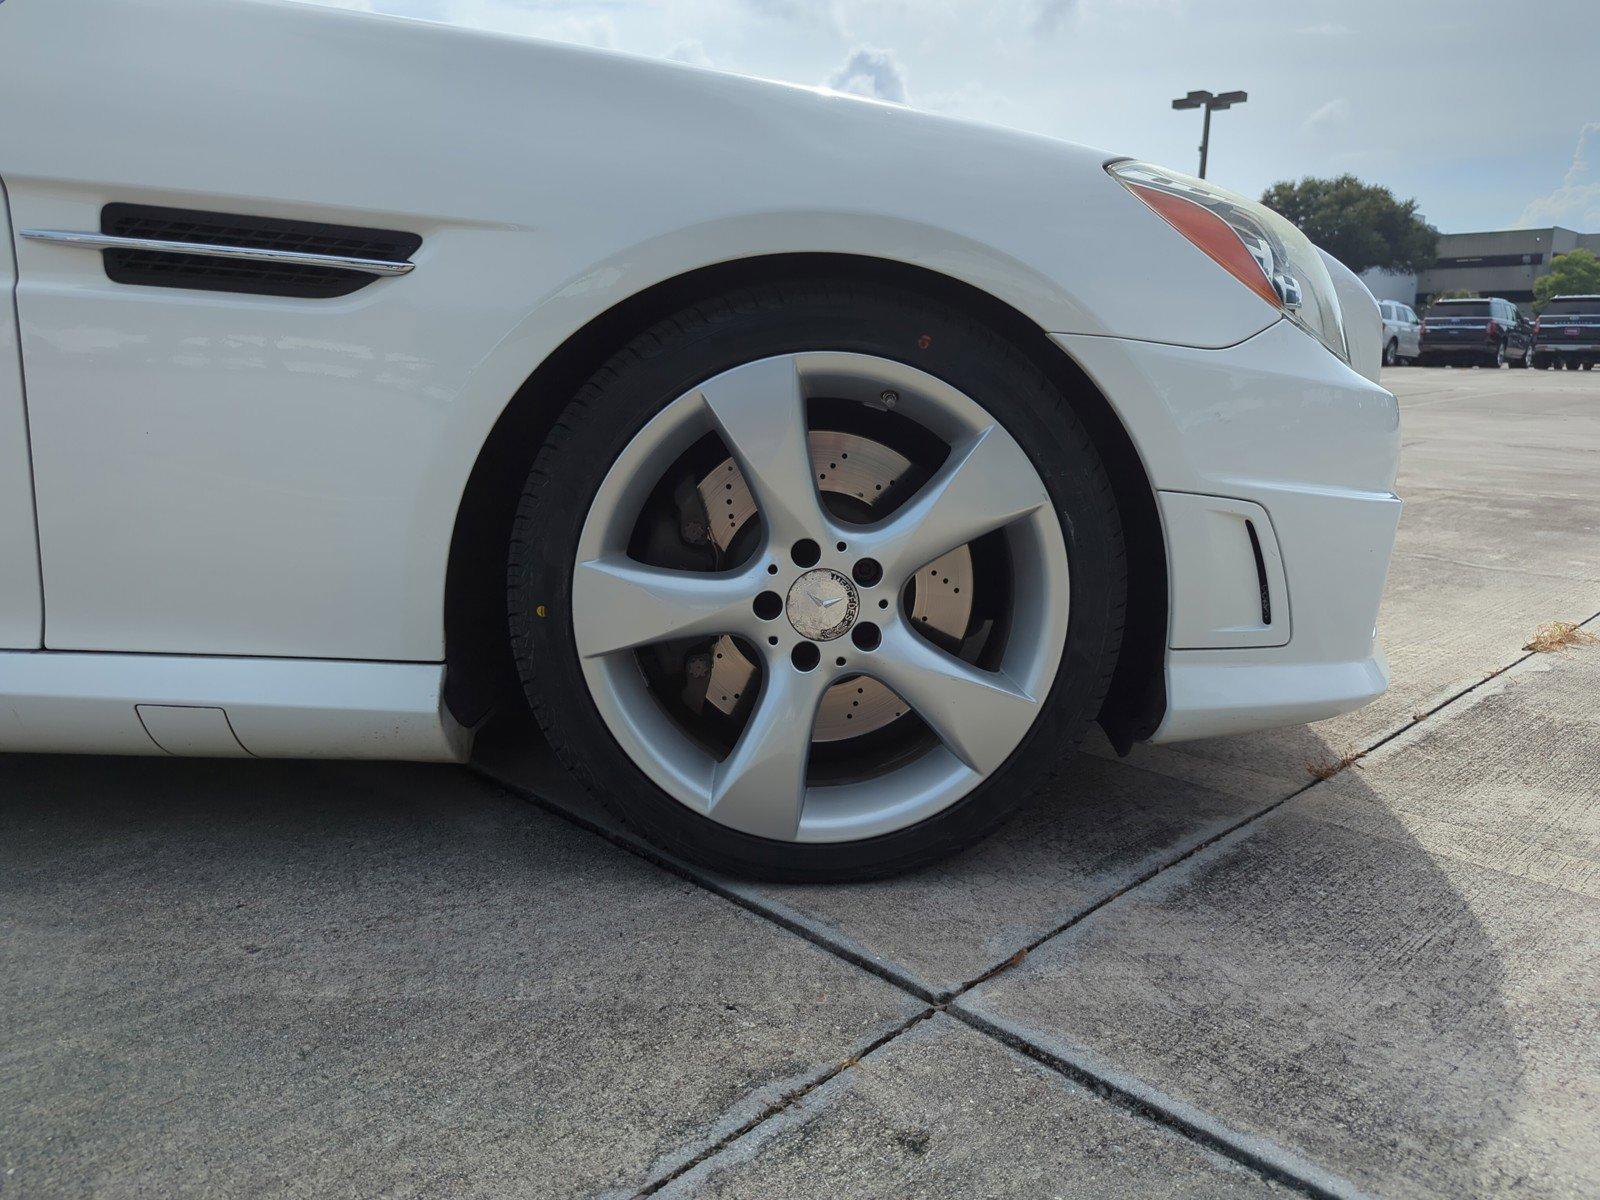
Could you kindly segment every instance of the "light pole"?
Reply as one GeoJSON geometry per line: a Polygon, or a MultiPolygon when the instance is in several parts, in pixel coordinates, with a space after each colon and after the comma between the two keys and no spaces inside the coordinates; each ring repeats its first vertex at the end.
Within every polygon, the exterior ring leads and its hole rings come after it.
{"type": "Polygon", "coordinates": [[[1199,147],[1200,159],[1198,178],[1205,178],[1207,163],[1212,112],[1222,110],[1247,101],[1247,93],[1243,91],[1232,91],[1218,95],[1202,89],[1188,92],[1185,97],[1174,99],[1171,103],[1174,110],[1204,108],[1204,118],[1202,140],[1199,147]]]}

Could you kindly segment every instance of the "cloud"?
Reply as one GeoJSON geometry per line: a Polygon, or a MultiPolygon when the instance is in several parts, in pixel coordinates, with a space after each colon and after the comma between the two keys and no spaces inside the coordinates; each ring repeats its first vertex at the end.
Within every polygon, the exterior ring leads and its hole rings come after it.
{"type": "Polygon", "coordinates": [[[1572,161],[1560,186],[1549,193],[1529,202],[1515,223],[1518,228],[1561,225],[1586,231],[1593,229],[1600,230],[1600,173],[1589,157],[1591,150],[1600,151],[1600,121],[1584,125],[1579,133],[1572,161]]]}
{"type": "Polygon", "coordinates": [[[832,0],[743,0],[744,5],[761,16],[818,26],[836,33],[839,29],[839,20],[832,0]]]}
{"type": "Polygon", "coordinates": [[[901,104],[908,103],[904,73],[891,51],[859,47],[852,51],[843,66],[833,73],[826,82],[828,86],[838,91],[901,104]]]}
{"type": "Polygon", "coordinates": [[[481,30],[523,36],[531,36],[607,49],[616,48],[617,36],[612,13],[622,10],[607,0],[577,5],[558,3],[554,0],[311,0],[322,5],[415,18],[481,30]],[[586,8],[588,13],[572,11],[586,8]]]}
{"type": "Polygon", "coordinates": [[[576,43],[610,50],[616,46],[615,29],[611,17],[604,15],[585,17],[568,17],[542,30],[542,35],[557,40],[576,43]]]}
{"type": "Polygon", "coordinates": [[[1039,36],[1048,36],[1058,31],[1077,7],[1077,0],[1040,0],[1030,26],[1032,33],[1039,36]]]}
{"type": "Polygon", "coordinates": [[[712,62],[702,42],[694,37],[679,42],[672,47],[665,56],[668,60],[700,67],[711,67],[712,62]]]}
{"type": "Polygon", "coordinates": [[[1340,97],[1325,103],[1310,114],[1301,125],[1300,132],[1303,136],[1326,138],[1335,133],[1348,122],[1351,112],[1351,106],[1347,98],[1340,97]]]}

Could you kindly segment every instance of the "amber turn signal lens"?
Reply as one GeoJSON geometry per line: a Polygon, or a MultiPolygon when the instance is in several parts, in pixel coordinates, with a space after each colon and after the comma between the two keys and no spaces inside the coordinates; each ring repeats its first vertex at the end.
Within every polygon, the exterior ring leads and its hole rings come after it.
{"type": "Polygon", "coordinates": [[[1201,205],[1164,191],[1130,182],[1128,189],[1209,257],[1276,309],[1283,310],[1283,303],[1259,264],[1229,224],[1201,205]]]}

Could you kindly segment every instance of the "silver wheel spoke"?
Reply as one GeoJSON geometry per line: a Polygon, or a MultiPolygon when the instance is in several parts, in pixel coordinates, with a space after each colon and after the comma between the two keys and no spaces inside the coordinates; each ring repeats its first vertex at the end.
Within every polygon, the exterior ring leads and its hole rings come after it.
{"type": "Polygon", "coordinates": [[[591,657],[683,637],[716,635],[741,631],[752,622],[751,602],[760,586],[748,572],[712,573],[685,571],[649,566],[620,555],[578,563],[573,584],[573,616],[576,645],[580,656],[591,657]]]}
{"type": "Polygon", "coordinates": [[[549,603],[569,606],[583,680],[608,733],[655,787],[723,827],[783,844],[842,844],[904,830],[954,804],[1019,750],[1060,668],[1068,628],[1069,566],[1063,528],[1040,472],[1016,438],[959,388],[897,360],[823,347],[736,365],[682,392],[634,433],[600,481],[580,531],[570,590],[549,603]],[[703,572],[651,567],[627,557],[642,532],[699,546],[700,506],[715,517],[706,548],[743,560],[729,571],[703,572]],[[807,393],[830,405],[886,406],[927,435],[900,439],[887,424],[852,432],[808,430],[807,393]],[[833,518],[828,505],[887,497],[897,508],[869,525],[833,518]],[[984,671],[944,651],[920,630],[982,639],[984,671]],[[1009,554],[976,567],[966,547],[990,533],[1004,537],[1009,554]],[[634,651],[680,640],[714,646],[677,662],[634,651]],[[827,742],[829,770],[807,788],[812,746],[827,742]],[[743,721],[727,754],[712,749],[727,721],[743,721]],[[731,461],[710,463],[707,444],[721,440],[731,461]],[[914,712],[935,736],[930,738],[896,718],[914,712]],[[818,560],[791,550],[803,539],[819,543],[818,560]],[[910,613],[898,601],[911,579],[917,583],[910,613]],[[995,620],[972,626],[974,603],[995,620]]]}
{"type": "Polygon", "coordinates": [[[897,583],[942,554],[1011,523],[1049,503],[1049,496],[1025,452],[1006,432],[993,425],[963,445],[956,447],[937,473],[916,495],[867,534],[871,552],[879,559],[888,577],[897,583]]]}
{"type": "Polygon", "coordinates": [[[772,540],[782,546],[803,538],[826,539],[831,526],[822,509],[811,466],[804,397],[796,364],[790,356],[754,362],[722,374],[701,387],[701,394],[749,487],[772,540]]]}
{"type": "Polygon", "coordinates": [[[709,816],[722,823],[751,835],[791,841],[798,831],[805,794],[805,775],[817,707],[829,681],[822,669],[801,673],[781,661],[770,665],[758,701],[730,755],[715,767],[709,816]]]}
{"type": "Polygon", "coordinates": [[[998,768],[1030,727],[1039,707],[1038,702],[1013,684],[1005,675],[983,671],[939,649],[903,625],[885,631],[884,641],[870,663],[871,673],[892,689],[920,716],[953,754],[973,770],[986,774],[998,768]]]}

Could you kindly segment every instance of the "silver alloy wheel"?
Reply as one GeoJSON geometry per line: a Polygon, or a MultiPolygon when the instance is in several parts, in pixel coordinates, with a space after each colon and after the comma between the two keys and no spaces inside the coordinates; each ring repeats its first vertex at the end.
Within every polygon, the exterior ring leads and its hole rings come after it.
{"type": "Polygon", "coordinates": [[[583,675],[601,717],[626,754],[657,786],[696,812],[745,833],[791,842],[835,842],[880,836],[915,824],[949,807],[1002,765],[1033,725],[1059,669],[1068,623],[1068,561],[1061,526],[1039,473],[1015,439],[969,396],[925,373],[889,359],[846,352],[814,351],[763,359],[725,371],[673,401],[635,436],[611,467],[589,506],[579,541],[572,596],[573,627],[583,675]],[[757,549],[732,569],[712,573],[647,565],[627,553],[645,503],[675,463],[709,432],[718,435],[752,493],[761,519],[757,549]],[[808,399],[892,408],[949,448],[930,478],[886,515],[865,525],[845,522],[822,501],[809,452],[808,399]],[[720,757],[676,721],[640,669],[639,650],[668,641],[736,637],[760,660],[760,688],[730,752],[720,757]],[[971,662],[937,646],[913,627],[903,599],[918,568],[989,535],[1004,539],[1009,575],[1003,637],[993,661],[971,662]],[[857,770],[841,779],[807,780],[814,725],[824,694],[850,680],[876,680],[904,701],[932,735],[920,753],[874,764],[867,747],[857,770]],[[862,583],[861,561],[872,560],[882,578],[862,583]],[[784,600],[779,612],[756,604],[766,592],[784,600]],[[810,542],[815,559],[792,552],[810,542]]]}

